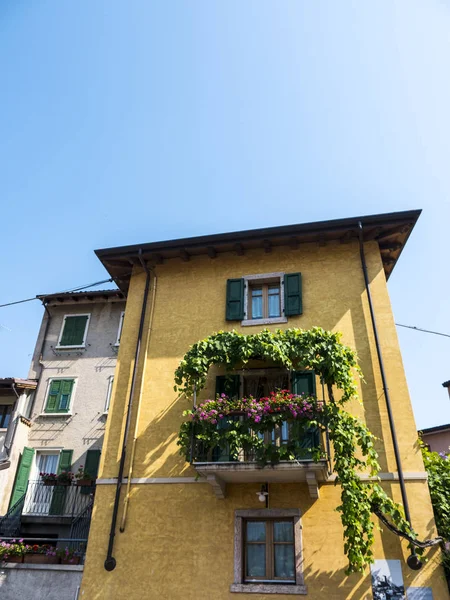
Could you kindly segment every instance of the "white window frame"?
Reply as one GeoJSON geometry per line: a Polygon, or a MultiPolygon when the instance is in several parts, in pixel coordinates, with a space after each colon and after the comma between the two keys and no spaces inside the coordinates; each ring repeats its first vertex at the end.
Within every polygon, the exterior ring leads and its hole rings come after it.
{"type": "Polygon", "coordinates": [[[42,408],[42,412],[37,416],[42,417],[60,417],[64,418],[69,416],[73,416],[73,412],[72,412],[74,401],[75,396],[77,388],[78,376],[56,376],[48,379],[42,408]],[[73,380],[74,382],[70,399],[69,406],[67,412],[61,412],[53,413],[45,412],[45,408],[47,403],[51,384],[53,380],[73,380]]]}
{"type": "Polygon", "coordinates": [[[244,320],[241,321],[241,326],[252,326],[274,324],[287,323],[288,319],[285,315],[284,280],[285,272],[271,272],[273,273],[256,274],[243,276],[244,282],[244,320]],[[253,319],[247,319],[249,312],[249,289],[252,284],[257,284],[260,280],[279,280],[280,288],[280,317],[253,319]]]}
{"type": "Polygon", "coordinates": [[[106,398],[105,402],[105,406],[103,414],[107,415],[109,411],[110,403],[112,395],[112,392],[114,380],[114,375],[110,375],[109,378],[106,398]]]}
{"type": "Polygon", "coordinates": [[[73,314],[66,314],[64,315],[56,349],[68,349],[81,348],[85,348],[87,336],[91,315],[91,313],[77,313],[73,314]],[[87,317],[84,334],[82,344],[76,345],[61,345],[61,341],[63,334],[66,321],[67,317],[81,317],[86,315],[87,317]]]}
{"type": "Polygon", "coordinates": [[[241,593],[280,594],[288,594],[307,595],[307,588],[304,583],[303,570],[301,519],[300,509],[246,509],[246,510],[235,510],[234,553],[234,582],[230,587],[230,592],[241,593]],[[244,551],[243,530],[243,525],[246,519],[255,519],[255,518],[263,520],[282,518],[292,518],[294,525],[295,574],[295,583],[289,584],[267,583],[263,582],[259,583],[245,583],[243,576],[243,555],[244,551]]]}
{"type": "Polygon", "coordinates": [[[122,333],[123,327],[123,323],[124,319],[125,311],[122,311],[120,315],[119,325],[118,330],[117,337],[116,341],[114,345],[118,347],[120,345],[120,341],[122,333]]]}

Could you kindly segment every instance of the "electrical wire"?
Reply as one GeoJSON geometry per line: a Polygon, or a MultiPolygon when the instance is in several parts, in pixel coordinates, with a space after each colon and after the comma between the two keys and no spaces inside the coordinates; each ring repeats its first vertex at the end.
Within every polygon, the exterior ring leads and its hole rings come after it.
{"type": "Polygon", "coordinates": [[[402,327],[418,331],[427,333],[446,337],[450,338],[450,334],[428,330],[412,326],[396,323],[397,328],[398,327],[402,327]]]}

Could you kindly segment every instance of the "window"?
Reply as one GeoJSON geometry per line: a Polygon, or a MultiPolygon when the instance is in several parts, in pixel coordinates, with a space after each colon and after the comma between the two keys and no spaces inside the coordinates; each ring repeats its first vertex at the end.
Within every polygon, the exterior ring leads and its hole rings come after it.
{"type": "Polygon", "coordinates": [[[104,412],[106,414],[109,410],[110,403],[112,392],[113,384],[114,380],[114,376],[113,375],[109,377],[108,386],[105,405],[104,412]]]}
{"type": "Polygon", "coordinates": [[[68,413],[70,407],[72,394],[73,392],[75,381],[74,379],[54,379],[50,381],[48,394],[45,409],[45,413],[68,413]]]}
{"type": "Polygon", "coordinates": [[[286,323],[288,316],[302,315],[302,292],[301,273],[286,274],[281,272],[270,273],[244,276],[240,279],[227,279],[226,319],[230,321],[240,320],[242,326],[277,323],[286,323]]]}
{"type": "Polygon", "coordinates": [[[57,348],[79,348],[85,346],[88,327],[90,318],[90,314],[81,314],[77,315],[65,315],[60,333],[57,348]]]}
{"type": "Polygon", "coordinates": [[[300,511],[296,509],[258,509],[254,510],[238,510],[235,514],[235,541],[234,582],[231,586],[231,592],[242,592],[298,594],[306,594],[301,568],[302,562],[300,511]]]}
{"type": "Polygon", "coordinates": [[[9,424],[12,412],[13,405],[11,404],[7,404],[9,405],[0,405],[0,429],[5,428],[7,428],[9,424]]]}
{"type": "Polygon", "coordinates": [[[116,347],[120,345],[120,340],[122,332],[124,316],[126,312],[122,311],[120,316],[119,323],[118,331],[117,335],[117,339],[115,343],[116,347]]]}

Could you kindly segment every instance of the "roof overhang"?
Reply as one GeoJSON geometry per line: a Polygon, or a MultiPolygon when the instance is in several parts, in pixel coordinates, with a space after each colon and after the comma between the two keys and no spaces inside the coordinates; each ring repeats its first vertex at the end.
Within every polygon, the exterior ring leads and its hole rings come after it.
{"type": "Polygon", "coordinates": [[[95,250],[96,254],[121,290],[125,292],[128,288],[133,265],[139,265],[141,257],[151,267],[172,259],[180,259],[186,262],[197,256],[206,255],[213,259],[222,253],[227,252],[243,255],[248,250],[259,249],[270,253],[273,247],[288,246],[295,250],[300,244],[314,243],[323,246],[330,242],[348,243],[358,239],[360,221],[363,225],[364,241],[378,241],[386,277],[389,277],[422,210],[413,210],[391,213],[292,225],[202,236],[95,250]]]}
{"type": "Polygon", "coordinates": [[[32,380],[16,378],[9,377],[11,378],[0,378],[0,391],[8,390],[12,390],[14,389],[19,390],[32,389],[30,390],[36,389],[37,385],[37,380],[32,380]]]}
{"type": "Polygon", "coordinates": [[[444,432],[446,431],[450,431],[450,424],[444,424],[444,425],[432,427],[430,428],[420,430],[421,433],[427,435],[444,432]]]}
{"type": "Polygon", "coordinates": [[[126,298],[122,290],[116,289],[110,290],[85,291],[79,292],[67,292],[35,296],[43,302],[43,303],[56,306],[55,305],[81,303],[117,301],[126,299],[126,298]]]}

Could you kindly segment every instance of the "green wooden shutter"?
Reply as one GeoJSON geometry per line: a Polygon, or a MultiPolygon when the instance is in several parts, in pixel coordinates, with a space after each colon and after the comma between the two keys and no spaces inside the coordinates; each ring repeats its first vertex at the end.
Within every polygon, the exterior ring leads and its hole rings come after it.
{"type": "Polygon", "coordinates": [[[74,383],[74,380],[61,380],[61,385],[58,403],[56,409],[57,412],[68,412],[70,405],[70,400],[74,383]]]}
{"type": "Polygon", "coordinates": [[[284,293],[285,315],[287,316],[302,315],[302,282],[301,273],[294,273],[292,274],[285,274],[284,279],[284,293]]]}
{"type": "MultiPolygon", "coordinates": [[[[87,451],[85,463],[84,467],[84,471],[92,477],[93,480],[97,478],[99,464],[100,460],[101,450],[99,449],[91,449],[87,451]]],[[[95,486],[81,486],[81,494],[89,494],[93,492],[95,486]]]]}
{"type": "Polygon", "coordinates": [[[61,450],[58,467],[57,474],[59,474],[63,472],[64,471],[70,471],[71,469],[73,450],[63,449],[65,450],[61,450]]]}
{"type": "MultiPolygon", "coordinates": [[[[58,485],[53,488],[53,493],[49,511],[49,514],[55,516],[60,516],[64,515],[65,502],[67,493],[67,487],[58,485]]],[[[71,469],[73,450],[65,449],[61,451],[58,465],[57,474],[59,474],[64,471],[70,471],[71,469]]]]}
{"type": "Polygon", "coordinates": [[[227,282],[226,305],[226,320],[232,321],[244,319],[244,279],[241,278],[237,279],[228,279],[227,282]]]}
{"type": "Polygon", "coordinates": [[[216,396],[224,393],[232,399],[237,399],[240,395],[240,375],[226,375],[222,376],[216,376],[216,396]]]}
{"type": "Polygon", "coordinates": [[[10,502],[10,507],[14,505],[26,492],[35,450],[24,446],[23,451],[17,471],[15,484],[14,487],[10,502]]]}
{"type": "MultiPolygon", "coordinates": [[[[292,426],[292,432],[293,436],[297,437],[298,445],[300,450],[297,456],[298,459],[308,459],[312,457],[311,453],[308,449],[320,446],[320,430],[316,427],[311,427],[305,430],[299,423],[294,422],[292,426]]],[[[295,371],[291,373],[291,391],[295,394],[316,395],[316,379],[314,371],[295,371]]]]}
{"type": "Polygon", "coordinates": [[[45,412],[56,412],[58,405],[58,399],[61,387],[61,380],[53,380],[50,385],[50,388],[45,409],[45,412]]]}
{"type": "Polygon", "coordinates": [[[64,321],[64,327],[62,336],[59,345],[62,346],[80,346],[83,344],[86,325],[88,319],[88,315],[82,315],[80,316],[74,316],[66,317],[64,321]]]}
{"type": "Polygon", "coordinates": [[[316,379],[314,371],[310,370],[311,371],[293,371],[291,374],[291,391],[295,394],[316,395],[316,379]]]}

